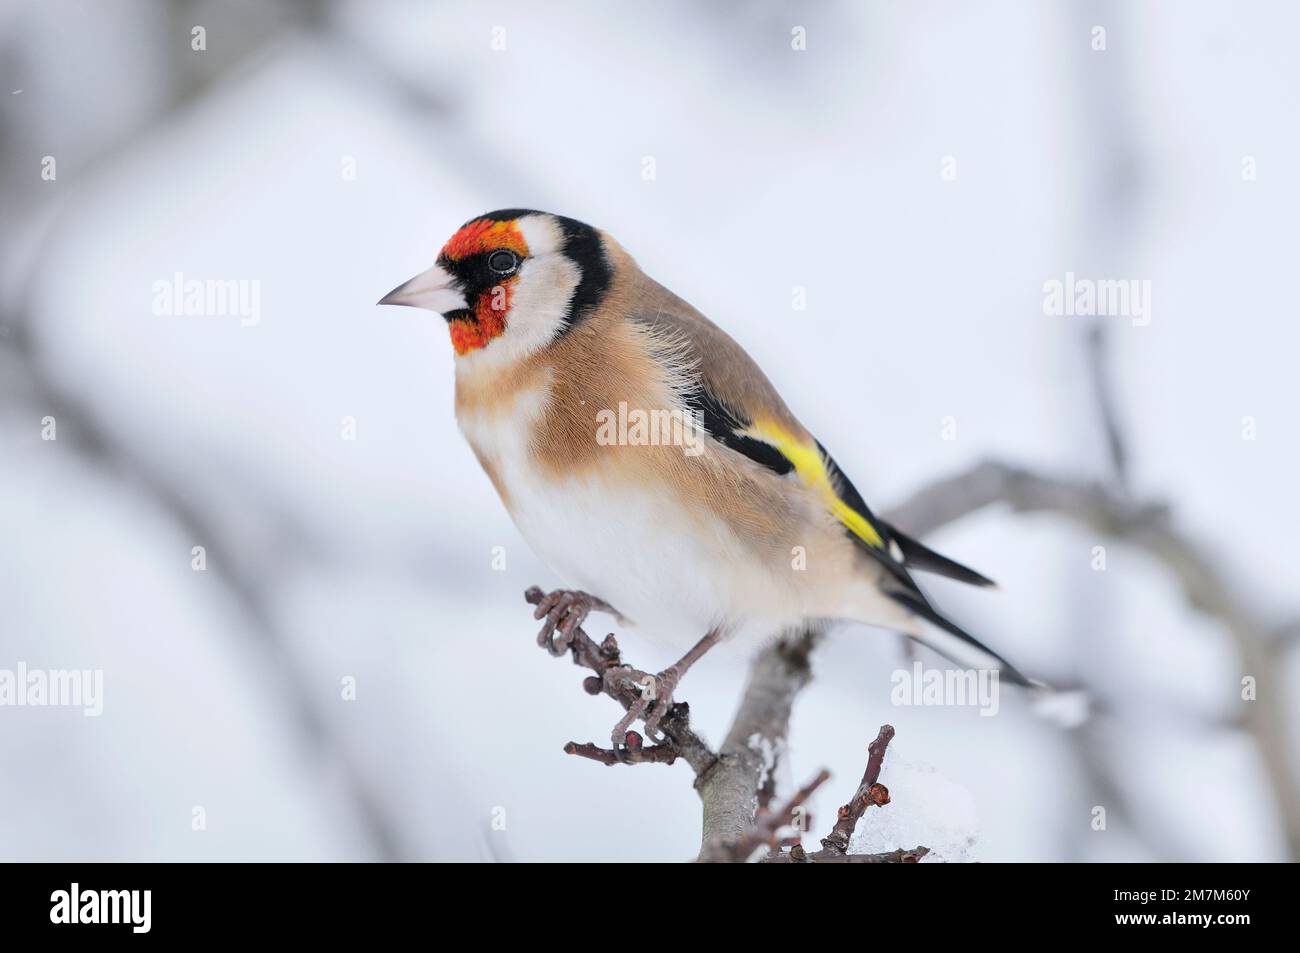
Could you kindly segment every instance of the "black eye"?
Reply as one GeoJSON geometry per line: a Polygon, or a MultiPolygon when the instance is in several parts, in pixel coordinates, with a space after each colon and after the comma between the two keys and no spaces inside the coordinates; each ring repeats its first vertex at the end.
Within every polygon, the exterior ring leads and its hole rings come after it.
{"type": "Polygon", "coordinates": [[[488,257],[488,267],[497,274],[507,274],[517,268],[518,258],[514,253],[507,250],[497,250],[488,257]]]}

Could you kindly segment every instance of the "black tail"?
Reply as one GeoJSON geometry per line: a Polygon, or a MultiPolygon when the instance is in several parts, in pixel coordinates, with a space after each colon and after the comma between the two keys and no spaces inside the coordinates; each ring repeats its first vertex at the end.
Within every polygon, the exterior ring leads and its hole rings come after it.
{"type": "Polygon", "coordinates": [[[896,542],[903,555],[903,562],[907,567],[936,574],[972,585],[987,587],[995,587],[996,583],[979,573],[930,549],[918,541],[891,527],[887,530],[892,540],[896,542]]]}
{"type": "Polygon", "coordinates": [[[890,592],[889,597],[925,623],[916,630],[906,633],[959,665],[980,669],[996,669],[1009,683],[1028,688],[1040,687],[1040,684],[1027,678],[1001,656],[938,612],[923,599],[907,592],[890,592]]]}

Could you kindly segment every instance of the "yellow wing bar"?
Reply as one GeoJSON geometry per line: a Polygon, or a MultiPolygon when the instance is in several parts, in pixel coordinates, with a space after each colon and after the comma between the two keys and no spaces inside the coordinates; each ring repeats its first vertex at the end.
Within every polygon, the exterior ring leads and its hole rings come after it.
{"type": "Polygon", "coordinates": [[[769,421],[757,421],[741,434],[768,444],[773,447],[792,464],[798,477],[806,484],[821,493],[827,507],[842,524],[857,537],[870,546],[883,549],[883,541],[879,533],[867,518],[841,499],[832,481],[824,459],[817,445],[802,442],[781,426],[769,421]]]}

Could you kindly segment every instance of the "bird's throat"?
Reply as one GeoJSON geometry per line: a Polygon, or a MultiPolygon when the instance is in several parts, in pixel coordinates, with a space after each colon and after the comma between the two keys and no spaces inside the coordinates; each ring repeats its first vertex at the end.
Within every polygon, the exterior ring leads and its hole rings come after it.
{"type": "Polygon", "coordinates": [[[463,355],[484,347],[492,340],[502,335],[506,329],[506,317],[509,312],[512,301],[515,279],[510,278],[479,294],[473,311],[461,311],[448,318],[448,323],[454,350],[457,355],[463,355]]]}

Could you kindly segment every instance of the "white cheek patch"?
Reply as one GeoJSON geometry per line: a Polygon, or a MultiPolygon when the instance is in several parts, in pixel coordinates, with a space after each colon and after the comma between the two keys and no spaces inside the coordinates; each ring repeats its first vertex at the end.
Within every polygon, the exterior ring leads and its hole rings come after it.
{"type": "Polygon", "coordinates": [[[573,262],[559,253],[540,258],[527,260],[522,266],[512,299],[504,337],[509,337],[513,331],[519,333],[517,340],[522,347],[541,346],[552,340],[565,322],[572,297],[581,277],[580,268],[573,262]]]}

